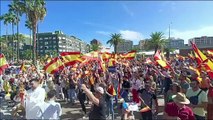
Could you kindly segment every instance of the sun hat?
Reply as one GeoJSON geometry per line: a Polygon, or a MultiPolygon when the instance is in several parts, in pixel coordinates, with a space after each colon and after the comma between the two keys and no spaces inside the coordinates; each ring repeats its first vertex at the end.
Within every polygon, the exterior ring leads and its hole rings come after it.
{"type": "Polygon", "coordinates": [[[190,102],[186,97],[184,93],[182,93],[178,92],[177,94],[172,96],[172,98],[174,101],[174,102],[182,104],[190,104],[190,102]]]}
{"type": "Polygon", "coordinates": [[[104,89],[102,87],[98,86],[96,89],[96,91],[100,93],[100,94],[104,94],[104,89]]]}

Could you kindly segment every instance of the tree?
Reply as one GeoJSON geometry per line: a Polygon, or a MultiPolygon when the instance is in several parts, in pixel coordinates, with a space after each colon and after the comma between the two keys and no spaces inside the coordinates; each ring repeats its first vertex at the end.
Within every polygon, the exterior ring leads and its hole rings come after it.
{"type": "MultiPolygon", "coordinates": [[[[13,51],[14,47],[13,49],[14,45],[14,28],[16,17],[14,13],[8,12],[10,13],[6,13],[0,17],[2,21],[3,19],[4,21],[4,23],[6,26],[9,24],[13,25],[12,26],[12,57],[14,57],[14,51],[13,53],[14,49],[13,51]]],[[[8,37],[7,27],[6,28],[6,41],[8,41],[9,35],[8,37]]],[[[13,60],[15,59],[13,58],[12,58],[13,60]]]]}
{"type": "Polygon", "coordinates": [[[110,35],[111,37],[111,39],[107,41],[107,44],[110,44],[111,47],[113,45],[114,48],[114,52],[117,53],[117,48],[118,44],[123,42],[125,40],[123,39],[122,38],[121,34],[117,34],[115,33],[110,35]]]}
{"type": "Polygon", "coordinates": [[[90,53],[92,51],[96,51],[101,49],[100,44],[91,44],[90,49],[90,53]]]}
{"type": "Polygon", "coordinates": [[[167,41],[168,40],[164,39],[164,33],[162,32],[155,32],[150,35],[151,38],[148,42],[147,40],[145,47],[146,45],[147,49],[152,50],[154,49],[155,53],[156,53],[158,49],[164,49],[166,45],[167,41]]]}
{"type": "Polygon", "coordinates": [[[30,60],[32,55],[32,50],[28,49],[24,51],[21,53],[22,60],[23,59],[30,60]]]}
{"type": "Polygon", "coordinates": [[[17,35],[16,33],[17,37],[17,47],[16,45],[17,49],[16,47],[17,53],[17,62],[19,59],[19,48],[20,50],[19,45],[19,27],[20,17],[22,16],[23,12],[23,8],[24,7],[20,6],[20,0],[13,0],[13,1],[9,6],[8,4],[9,8],[9,12],[13,13],[15,16],[15,23],[17,27],[17,35]]]}
{"type": "Polygon", "coordinates": [[[25,27],[27,27],[30,31],[30,45],[32,45],[32,39],[31,38],[32,34],[31,36],[32,30],[32,23],[28,20],[26,21],[25,22],[25,27]]]}
{"type": "Polygon", "coordinates": [[[37,26],[38,22],[43,20],[46,15],[46,4],[44,0],[23,0],[25,1],[20,1],[19,3],[20,7],[22,7],[24,12],[26,15],[28,19],[32,24],[33,36],[33,64],[36,64],[36,41],[37,35],[36,37],[37,26]]]}

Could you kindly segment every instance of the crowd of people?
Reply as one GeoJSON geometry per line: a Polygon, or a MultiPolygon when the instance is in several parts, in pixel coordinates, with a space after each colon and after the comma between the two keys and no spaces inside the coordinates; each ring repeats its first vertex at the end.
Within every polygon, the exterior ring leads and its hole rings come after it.
{"type": "Polygon", "coordinates": [[[62,114],[62,109],[60,103],[55,100],[60,99],[70,103],[71,105],[75,105],[78,100],[80,104],[84,115],[89,117],[89,119],[115,119],[115,110],[118,109],[122,110],[121,119],[133,119],[134,114],[126,103],[136,103],[139,107],[139,111],[141,114],[141,119],[146,120],[155,119],[152,117],[157,115],[159,111],[158,98],[159,95],[163,95],[165,104],[163,119],[199,120],[213,119],[213,114],[210,112],[213,107],[213,80],[203,68],[198,73],[190,68],[197,68],[197,62],[189,58],[181,59],[174,58],[167,61],[170,63],[171,68],[164,68],[159,65],[152,63],[146,63],[144,59],[125,60],[129,64],[121,64],[125,61],[120,60],[112,67],[104,71],[99,66],[97,61],[92,61],[87,64],[83,65],[79,63],[74,66],[68,66],[63,69],[58,71],[54,74],[48,74],[44,71],[40,71],[33,65],[27,68],[25,72],[18,73],[11,70],[0,76],[1,84],[0,88],[2,99],[5,95],[10,94],[10,99],[14,101],[16,104],[13,108],[13,116],[16,117],[18,109],[24,111],[26,119],[59,119],[62,114]],[[85,107],[90,101],[93,105],[89,111],[85,107]]]}

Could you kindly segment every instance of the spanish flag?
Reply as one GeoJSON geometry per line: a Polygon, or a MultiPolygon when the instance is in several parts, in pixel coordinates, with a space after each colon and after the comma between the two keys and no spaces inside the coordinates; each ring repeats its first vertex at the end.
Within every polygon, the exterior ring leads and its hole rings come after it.
{"type": "Polygon", "coordinates": [[[116,92],[113,86],[111,84],[108,88],[107,92],[111,95],[115,96],[116,94],[116,92]]]}
{"type": "Polygon", "coordinates": [[[24,71],[26,71],[25,64],[26,63],[22,63],[22,65],[20,67],[20,71],[26,72],[24,71]]]}
{"type": "Polygon", "coordinates": [[[213,70],[213,64],[211,60],[207,60],[209,59],[197,48],[196,44],[191,42],[192,47],[194,51],[200,59],[202,62],[206,62],[206,66],[207,70],[213,70]]]}
{"type": "Polygon", "coordinates": [[[87,53],[82,56],[82,58],[98,58],[99,54],[99,52],[97,51],[94,51],[87,53]]]}
{"type": "Polygon", "coordinates": [[[170,65],[168,65],[166,61],[162,59],[160,51],[159,50],[155,53],[154,58],[154,60],[161,66],[164,68],[171,68],[170,65]]]}
{"type": "Polygon", "coordinates": [[[149,57],[147,58],[146,59],[145,63],[148,64],[152,63],[151,59],[149,57]]]}
{"type": "Polygon", "coordinates": [[[162,60],[160,53],[160,49],[159,51],[158,49],[154,56],[154,60],[162,60]]]}
{"type": "Polygon", "coordinates": [[[211,56],[213,56],[213,50],[207,50],[207,53],[211,56]]]}
{"type": "Polygon", "coordinates": [[[65,66],[69,66],[73,65],[77,62],[82,62],[83,60],[79,57],[81,57],[81,53],[79,52],[62,52],[61,54],[60,52],[60,57],[62,62],[63,62],[65,66]]]}
{"type": "Polygon", "coordinates": [[[64,68],[64,64],[62,62],[60,58],[57,57],[55,58],[44,67],[44,69],[47,73],[52,74],[53,74],[58,71],[64,68]]]}
{"type": "Polygon", "coordinates": [[[102,57],[104,61],[106,61],[111,58],[111,53],[105,52],[103,54],[102,52],[102,57]]]}
{"type": "Polygon", "coordinates": [[[189,69],[193,70],[199,77],[200,75],[200,74],[199,70],[191,66],[189,66],[189,69]]]}
{"type": "Polygon", "coordinates": [[[5,58],[4,54],[0,54],[0,75],[3,74],[3,70],[9,67],[8,62],[7,64],[6,57],[5,58]]]}
{"type": "Polygon", "coordinates": [[[122,55],[122,58],[130,60],[134,59],[136,55],[136,51],[131,51],[127,53],[122,55]]]}

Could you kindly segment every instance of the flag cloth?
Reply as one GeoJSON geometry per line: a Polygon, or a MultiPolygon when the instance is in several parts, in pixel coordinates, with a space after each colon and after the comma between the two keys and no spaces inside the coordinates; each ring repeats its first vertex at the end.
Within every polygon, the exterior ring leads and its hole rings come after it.
{"type": "Polygon", "coordinates": [[[81,53],[79,52],[62,52],[61,54],[60,52],[60,57],[62,62],[63,62],[65,66],[69,66],[73,65],[78,62],[82,62],[83,60],[79,57],[81,57],[81,53]]]}
{"type": "Polygon", "coordinates": [[[162,60],[160,53],[160,49],[159,51],[158,49],[154,56],[154,60],[162,60]]]}
{"type": "MultiPolygon", "coordinates": [[[[131,51],[125,54],[121,55],[122,57],[122,58],[130,60],[134,59],[136,55],[136,51],[131,51]]],[[[116,53],[116,59],[118,57],[116,53]]]]}
{"type": "Polygon", "coordinates": [[[209,59],[197,48],[196,44],[191,42],[192,48],[197,55],[201,60],[201,62],[206,62],[206,66],[207,70],[213,70],[213,64],[211,60],[207,60],[209,59]]]}
{"type": "Polygon", "coordinates": [[[213,50],[207,50],[207,53],[211,56],[213,56],[213,50]]]}
{"type": "Polygon", "coordinates": [[[166,61],[162,59],[161,55],[160,50],[157,50],[157,51],[154,56],[154,60],[161,66],[164,68],[171,68],[171,66],[169,64],[168,65],[166,61]]]}
{"type": "Polygon", "coordinates": [[[148,56],[148,59],[147,57],[145,63],[149,64],[153,62],[151,60],[148,56]]]}
{"type": "Polygon", "coordinates": [[[22,63],[22,65],[20,67],[20,71],[26,72],[24,71],[26,71],[25,64],[26,63],[22,63]]]}
{"type": "Polygon", "coordinates": [[[3,74],[4,69],[8,68],[9,66],[6,60],[6,56],[5,58],[4,54],[0,54],[0,75],[3,74]]]}
{"type": "Polygon", "coordinates": [[[107,92],[111,95],[115,96],[116,94],[116,92],[113,86],[111,85],[110,85],[107,92]]]}
{"type": "Polygon", "coordinates": [[[47,73],[52,74],[53,74],[58,71],[64,68],[64,65],[60,59],[60,58],[57,57],[55,58],[45,66],[44,65],[44,69],[47,73]]]}

